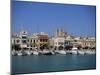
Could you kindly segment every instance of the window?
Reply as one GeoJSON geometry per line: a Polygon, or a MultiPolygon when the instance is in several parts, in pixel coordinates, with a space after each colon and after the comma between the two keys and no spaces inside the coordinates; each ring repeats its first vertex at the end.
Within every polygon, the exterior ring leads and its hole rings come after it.
{"type": "Polygon", "coordinates": [[[62,45],[63,45],[63,42],[60,42],[57,44],[62,45]]]}
{"type": "Polygon", "coordinates": [[[22,40],[22,44],[23,42],[25,45],[26,41],[27,40],[22,40]]]}
{"type": "Polygon", "coordinates": [[[27,37],[26,36],[22,36],[22,39],[26,39],[27,37]]]}
{"type": "Polygon", "coordinates": [[[34,41],[35,43],[35,40],[34,41]]]}
{"type": "Polygon", "coordinates": [[[32,38],[31,41],[32,43],[32,38]]]}
{"type": "Polygon", "coordinates": [[[19,41],[21,40],[16,40],[17,43],[21,42],[19,41]]]}
{"type": "Polygon", "coordinates": [[[28,41],[29,43],[29,38],[28,41]]]}
{"type": "Polygon", "coordinates": [[[15,39],[14,42],[15,44],[15,39]]]}
{"type": "Polygon", "coordinates": [[[42,42],[42,39],[40,39],[40,42],[42,42]]]}

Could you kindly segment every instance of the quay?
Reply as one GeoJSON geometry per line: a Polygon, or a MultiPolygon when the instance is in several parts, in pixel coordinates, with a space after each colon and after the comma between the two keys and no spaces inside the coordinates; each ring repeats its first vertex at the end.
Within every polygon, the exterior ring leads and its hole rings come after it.
{"type": "Polygon", "coordinates": [[[62,54],[60,55],[65,54],[63,55],[70,54],[74,54],[78,55],[79,54],[83,55],[88,54],[96,54],[96,44],[95,37],[85,37],[73,36],[69,34],[62,29],[57,29],[57,31],[56,31],[54,36],[50,37],[47,33],[42,32],[38,33],[33,33],[32,35],[28,36],[28,32],[23,30],[18,34],[13,34],[12,37],[11,42],[12,46],[11,44],[12,47],[11,54],[16,56],[16,55],[20,56],[33,55],[47,55],[62,54]]]}
{"type": "Polygon", "coordinates": [[[30,50],[20,51],[16,51],[14,50],[10,53],[14,56],[20,56],[33,55],[51,55],[62,54],[66,55],[69,54],[73,54],[71,55],[75,54],[78,55],[78,54],[82,55],[89,54],[96,54],[96,51],[94,50],[80,50],[74,49],[76,50],[71,49],[73,50],[61,50],[49,51],[50,50],[37,51],[33,50],[35,51],[30,50]]]}

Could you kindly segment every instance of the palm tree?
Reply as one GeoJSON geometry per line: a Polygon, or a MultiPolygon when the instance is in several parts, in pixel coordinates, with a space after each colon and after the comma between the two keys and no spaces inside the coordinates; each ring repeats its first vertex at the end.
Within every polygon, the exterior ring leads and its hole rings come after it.
{"type": "Polygon", "coordinates": [[[40,42],[40,46],[42,49],[47,48],[48,48],[48,42],[42,42],[41,44],[40,42]]]}
{"type": "Polygon", "coordinates": [[[38,46],[38,43],[35,42],[33,43],[32,44],[33,47],[38,46]]]}

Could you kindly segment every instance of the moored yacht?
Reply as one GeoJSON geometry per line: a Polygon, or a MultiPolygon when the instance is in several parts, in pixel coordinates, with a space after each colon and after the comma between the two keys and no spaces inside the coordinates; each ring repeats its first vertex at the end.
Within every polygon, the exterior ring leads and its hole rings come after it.
{"type": "Polygon", "coordinates": [[[52,55],[52,52],[48,50],[44,49],[42,52],[43,55],[52,55]]]}
{"type": "Polygon", "coordinates": [[[84,55],[85,53],[85,51],[82,51],[78,50],[78,54],[84,55]]]}
{"type": "Polygon", "coordinates": [[[39,55],[39,52],[37,51],[33,51],[34,56],[35,55],[39,55]]]}
{"type": "Polygon", "coordinates": [[[62,54],[66,54],[66,51],[64,50],[60,50],[59,53],[62,54]]]}
{"type": "Polygon", "coordinates": [[[73,47],[71,51],[73,55],[74,54],[78,54],[78,49],[75,47],[73,47]]]}
{"type": "Polygon", "coordinates": [[[70,50],[66,50],[66,54],[72,54],[72,51],[70,50]]]}
{"type": "Polygon", "coordinates": [[[64,50],[56,50],[55,52],[59,54],[66,54],[66,51],[64,50]]]}
{"type": "Polygon", "coordinates": [[[91,50],[87,50],[86,53],[87,54],[95,54],[96,52],[91,50]]]}
{"type": "Polygon", "coordinates": [[[10,53],[14,56],[18,55],[16,54],[18,53],[14,50],[10,53]]]}
{"type": "Polygon", "coordinates": [[[56,53],[53,51],[51,51],[52,55],[54,55],[56,53]]]}
{"type": "Polygon", "coordinates": [[[17,54],[18,56],[22,56],[22,52],[20,50],[17,54]]]}
{"type": "Polygon", "coordinates": [[[33,53],[30,51],[26,51],[27,55],[31,55],[33,53]]]}

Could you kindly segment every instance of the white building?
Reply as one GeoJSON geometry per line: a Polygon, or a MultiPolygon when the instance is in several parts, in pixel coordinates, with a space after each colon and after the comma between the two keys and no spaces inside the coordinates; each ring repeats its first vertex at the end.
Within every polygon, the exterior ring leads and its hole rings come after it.
{"type": "Polygon", "coordinates": [[[20,38],[18,35],[19,34],[13,34],[11,40],[11,44],[13,45],[17,44],[15,45],[20,45],[20,41],[21,43],[20,38]]]}
{"type": "Polygon", "coordinates": [[[36,33],[35,32],[32,36],[28,37],[28,43],[27,47],[29,47],[34,48],[38,46],[36,45],[38,42],[38,37],[36,33]]]}
{"type": "Polygon", "coordinates": [[[54,46],[56,47],[63,46],[64,48],[64,44],[65,40],[63,37],[55,37],[53,38],[54,40],[54,46]]]}
{"type": "Polygon", "coordinates": [[[71,36],[67,36],[69,35],[65,32],[63,32],[65,31],[61,29],[57,29],[57,30],[54,37],[53,37],[49,40],[53,42],[52,43],[55,49],[57,49],[61,46],[64,48],[66,48],[64,47],[72,44],[70,43],[72,39],[71,36]]]}
{"type": "Polygon", "coordinates": [[[27,48],[27,46],[28,34],[26,31],[21,31],[19,35],[20,39],[20,44],[21,48],[27,48]]]}

